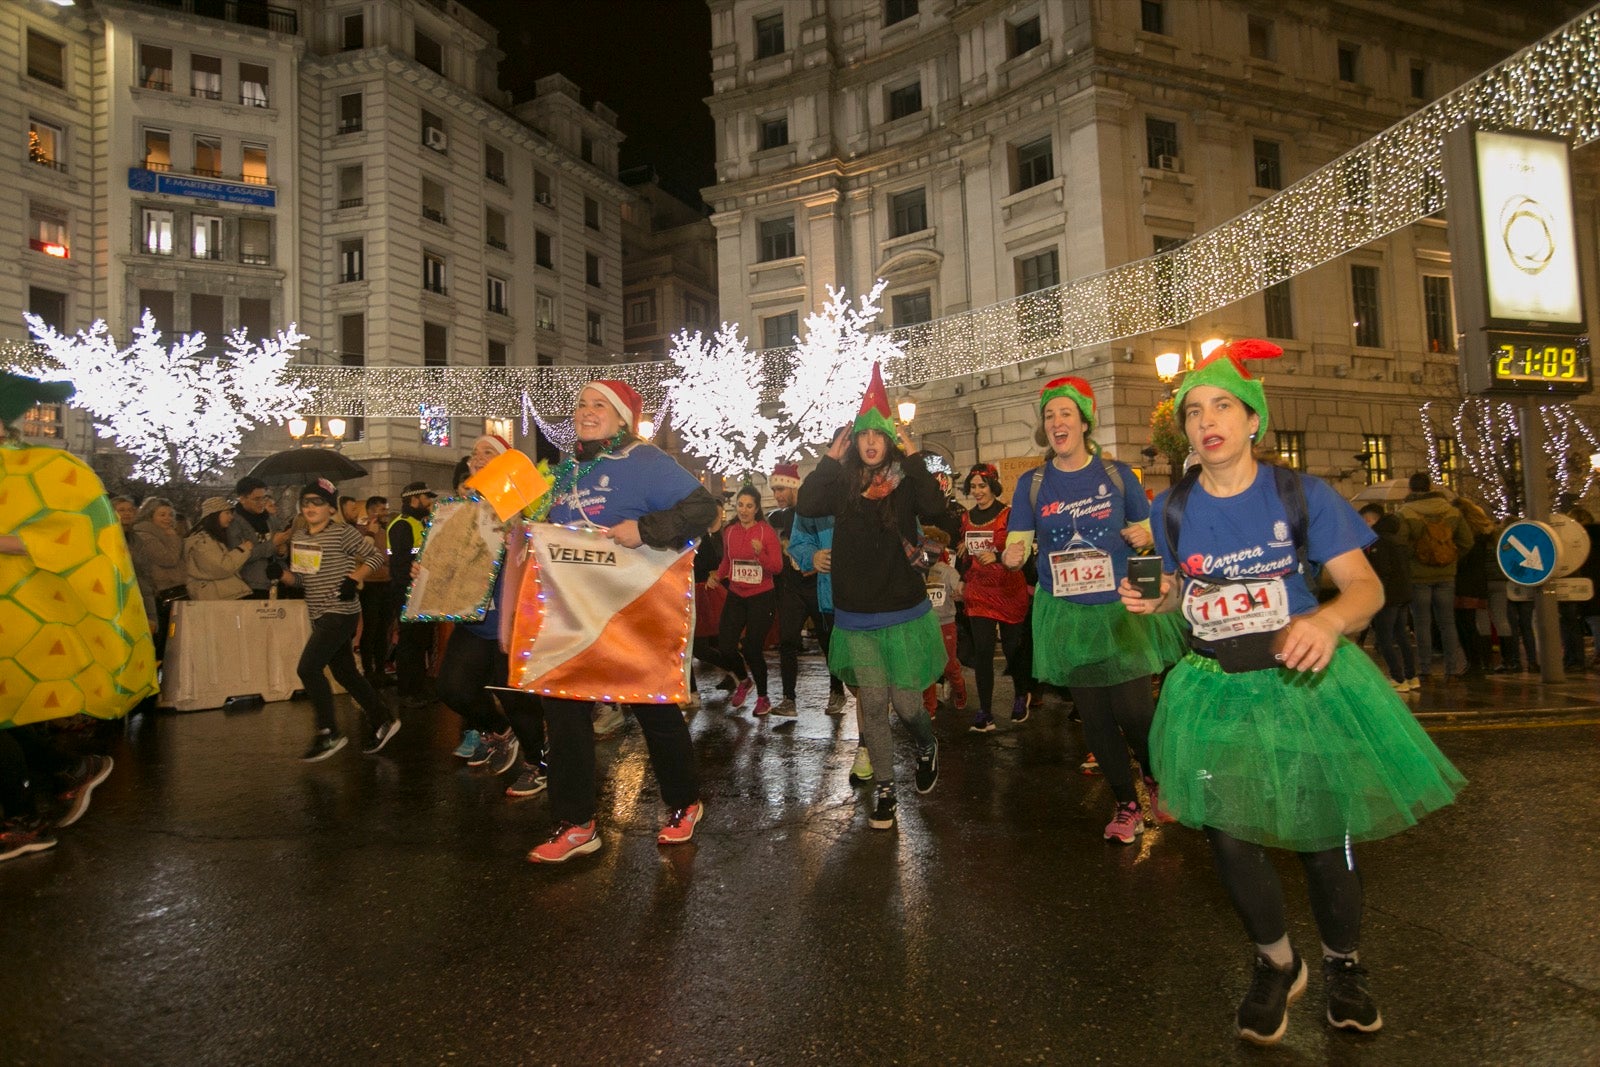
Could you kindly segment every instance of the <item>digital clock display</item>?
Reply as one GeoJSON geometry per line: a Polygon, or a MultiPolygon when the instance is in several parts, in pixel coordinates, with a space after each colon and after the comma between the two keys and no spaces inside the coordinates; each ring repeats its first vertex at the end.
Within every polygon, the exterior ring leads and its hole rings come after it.
{"type": "Polygon", "coordinates": [[[1492,381],[1503,388],[1542,392],[1585,392],[1589,389],[1591,369],[1587,338],[1550,335],[1491,332],[1488,336],[1489,358],[1492,381]]]}

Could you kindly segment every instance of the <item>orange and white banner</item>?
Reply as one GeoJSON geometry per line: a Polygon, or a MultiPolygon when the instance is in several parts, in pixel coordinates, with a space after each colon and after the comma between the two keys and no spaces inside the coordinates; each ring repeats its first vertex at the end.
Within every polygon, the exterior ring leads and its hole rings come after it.
{"type": "Polygon", "coordinates": [[[689,646],[693,625],[693,552],[621,547],[597,529],[540,524],[529,526],[530,561],[518,590],[510,644],[510,684],[520,689],[565,699],[629,703],[683,703],[688,697],[689,646]]]}

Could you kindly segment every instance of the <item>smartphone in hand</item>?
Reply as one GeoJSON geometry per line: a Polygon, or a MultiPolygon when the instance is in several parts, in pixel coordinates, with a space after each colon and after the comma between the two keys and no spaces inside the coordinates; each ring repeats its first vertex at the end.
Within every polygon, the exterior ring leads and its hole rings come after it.
{"type": "Polygon", "coordinates": [[[1158,599],[1160,595],[1160,587],[1162,572],[1162,558],[1155,555],[1131,557],[1128,562],[1128,580],[1138,591],[1141,599],[1158,599]]]}

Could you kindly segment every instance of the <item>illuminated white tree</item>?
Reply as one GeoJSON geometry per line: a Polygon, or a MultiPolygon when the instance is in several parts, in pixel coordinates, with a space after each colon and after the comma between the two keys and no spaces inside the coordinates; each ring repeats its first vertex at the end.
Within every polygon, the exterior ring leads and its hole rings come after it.
{"type": "MultiPolygon", "coordinates": [[[[1443,457],[1440,453],[1440,439],[1453,439],[1458,464],[1465,463],[1460,479],[1473,484],[1455,486],[1481,498],[1491,513],[1501,521],[1525,512],[1520,426],[1516,407],[1506,401],[1470,396],[1451,409],[1431,401],[1420,409],[1427,437],[1429,470],[1436,483],[1444,481],[1443,457]]],[[[1588,427],[1569,403],[1540,406],[1546,471],[1532,473],[1547,477],[1551,504],[1559,510],[1594,490],[1597,476],[1588,463],[1589,455],[1600,452],[1600,436],[1588,427]]]]}
{"type": "Polygon", "coordinates": [[[736,324],[724,323],[712,338],[684,330],[675,335],[669,357],[678,374],[664,382],[671,422],[686,451],[704,460],[710,469],[727,478],[771,469],[765,456],[777,428],[773,420],[762,413],[760,403],[764,377],[762,363],[752,355],[736,324]]]}
{"type": "Polygon", "coordinates": [[[287,376],[288,365],[305,337],[293,325],[272,337],[252,343],[242,328],[226,336],[227,353],[205,355],[206,337],[201,333],[189,334],[168,346],[147,309],[127,348],[119,348],[103,319],[73,336],[63,335],[34,315],[25,315],[30,331],[47,352],[41,378],[72,381],[77,390],[71,402],[90,413],[101,436],[115,439],[134,459],[133,477],[161,484],[216,476],[236,460],[244,431],[259,425],[283,422],[306,405],[310,393],[287,376]]]}

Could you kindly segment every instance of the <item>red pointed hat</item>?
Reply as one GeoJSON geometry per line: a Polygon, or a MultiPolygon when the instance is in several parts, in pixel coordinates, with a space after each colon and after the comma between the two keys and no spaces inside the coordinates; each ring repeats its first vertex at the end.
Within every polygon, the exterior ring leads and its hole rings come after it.
{"type": "Polygon", "coordinates": [[[636,390],[621,380],[595,380],[587,383],[583,388],[592,389],[602,394],[617,412],[630,432],[636,433],[642,414],[642,399],[636,390]]]}
{"type": "Polygon", "coordinates": [[[858,434],[869,429],[879,430],[893,442],[897,434],[879,364],[874,362],[868,386],[852,428],[852,434],[858,434]]]}

